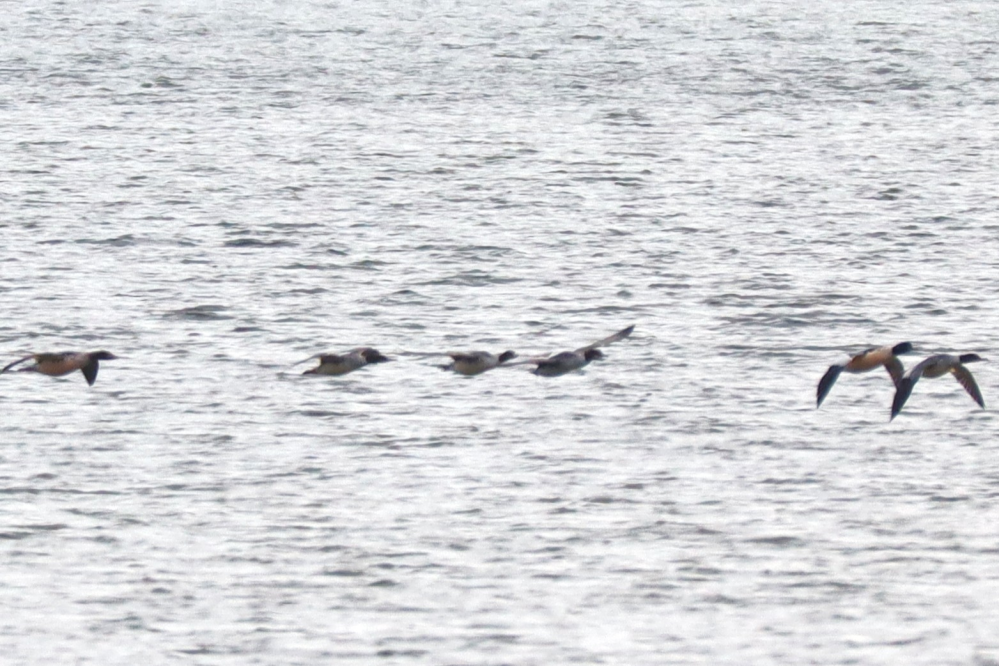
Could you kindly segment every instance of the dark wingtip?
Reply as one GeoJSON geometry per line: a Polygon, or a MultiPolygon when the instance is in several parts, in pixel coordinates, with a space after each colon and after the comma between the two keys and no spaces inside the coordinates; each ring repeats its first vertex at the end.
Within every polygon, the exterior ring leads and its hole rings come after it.
{"type": "Polygon", "coordinates": [[[98,361],[95,359],[80,369],[85,378],[89,386],[93,386],[97,377],[99,366],[98,361]]]}
{"type": "Polygon", "coordinates": [[[816,408],[819,408],[831,390],[842,369],[842,366],[836,365],[832,365],[827,370],[819,382],[816,389],[816,408]]]}
{"type": "Polygon", "coordinates": [[[820,407],[824,400],[827,396],[829,392],[829,388],[826,384],[826,377],[824,376],[820,382],[816,389],[816,410],[820,407]]]}
{"type": "Polygon", "coordinates": [[[912,390],[913,384],[909,378],[903,377],[899,383],[892,404],[890,422],[900,413],[912,390]]]}

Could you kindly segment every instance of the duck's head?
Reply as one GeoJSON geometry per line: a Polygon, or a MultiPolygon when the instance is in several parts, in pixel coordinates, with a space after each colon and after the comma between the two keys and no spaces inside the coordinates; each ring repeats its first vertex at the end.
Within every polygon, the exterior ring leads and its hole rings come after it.
{"type": "Polygon", "coordinates": [[[502,364],[518,356],[517,355],[516,352],[508,350],[500,354],[498,358],[498,363],[502,364]]]}
{"type": "Polygon", "coordinates": [[[913,345],[909,342],[905,342],[895,345],[892,349],[893,355],[900,355],[910,353],[913,351],[913,345]]]}
{"type": "Polygon", "coordinates": [[[587,362],[598,360],[605,358],[605,355],[598,349],[589,349],[584,353],[584,357],[587,362]]]}
{"type": "Polygon", "coordinates": [[[92,352],[90,355],[91,358],[95,360],[114,360],[118,358],[117,356],[105,350],[99,350],[101,351],[92,352]]]}
{"type": "Polygon", "coordinates": [[[972,362],[984,361],[987,360],[974,353],[967,354],[963,354],[959,356],[959,361],[963,364],[971,363],[972,362]]]}
{"type": "Polygon", "coordinates": [[[391,359],[385,356],[375,349],[370,348],[366,348],[360,351],[366,363],[378,363],[390,361],[391,359]]]}

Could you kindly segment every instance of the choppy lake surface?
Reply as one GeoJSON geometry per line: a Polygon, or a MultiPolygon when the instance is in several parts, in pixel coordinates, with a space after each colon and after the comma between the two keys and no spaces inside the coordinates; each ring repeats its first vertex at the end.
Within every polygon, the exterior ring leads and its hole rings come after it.
{"type": "Polygon", "coordinates": [[[97,384],[18,373],[0,377],[0,596],[5,664],[404,664],[999,664],[999,428],[991,407],[999,398],[997,167],[999,163],[999,6],[981,2],[707,3],[214,3],[26,3],[11,4],[0,19],[0,119],[4,123],[0,207],[0,349],[6,362],[31,351],[110,348],[122,359],[102,364],[97,384]],[[842,376],[820,411],[814,408],[815,383],[829,365],[864,347],[910,340],[918,348],[907,365],[932,352],[977,352],[994,360],[972,367],[989,407],[981,411],[951,378],[920,382],[901,416],[889,424],[892,388],[885,372],[842,376]],[[637,332],[580,373],[545,380],[518,366],[467,379],[435,369],[448,349],[516,350],[525,355],[577,348],[635,322],[637,332]],[[338,378],[302,377],[305,356],[371,344],[397,360],[338,378]]]}

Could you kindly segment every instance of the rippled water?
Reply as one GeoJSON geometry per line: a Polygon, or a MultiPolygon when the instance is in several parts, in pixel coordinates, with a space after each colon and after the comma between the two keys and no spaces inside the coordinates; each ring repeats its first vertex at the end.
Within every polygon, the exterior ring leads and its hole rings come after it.
{"type": "Polygon", "coordinates": [[[108,348],[123,358],[102,364],[98,383],[11,373],[1,379],[0,644],[8,664],[260,663],[601,664],[999,664],[999,522],[995,363],[972,367],[990,409],[980,410],[952,379],[921,381],[900,418],[888,423],[892,389],[886,374],[843,375],[820,411],[814,409],[815,384],[828,365],[866,346],[912,340],[918,357],[937,352],[997,354],[999,7],[979,2],[548,3],[114,2],[92,4],[29,0],[9,5],[0,20],[0,118],[5,129],[0,174],[0,354],[10,361],[30,351],[108,348]],[[468,379],[438,371],[442,351],[464,348],[544,353],[583,346],[633,322],[637,332],[583,372],[548,380],[516,367],[468,379]],[[301,376],[303,357],[370,344],[397,359],[341,378],[301,376]]]}

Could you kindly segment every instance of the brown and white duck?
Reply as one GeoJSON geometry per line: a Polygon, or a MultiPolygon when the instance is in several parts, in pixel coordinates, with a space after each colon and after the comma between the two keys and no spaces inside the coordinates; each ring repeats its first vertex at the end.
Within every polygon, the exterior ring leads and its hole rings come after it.
{"type": "Polygon", "coordinates": [[[841,373],[863,373],[883,366],[891,377],[893,382],[897,387],[904,373],[904,368],[897,356],[912,352],[913,346],[908,341],[891,346],[878,347],[868,349],[842,363],[832,365],[822,377],[817,388],[816,408],[820,406],[841,373]]]}

